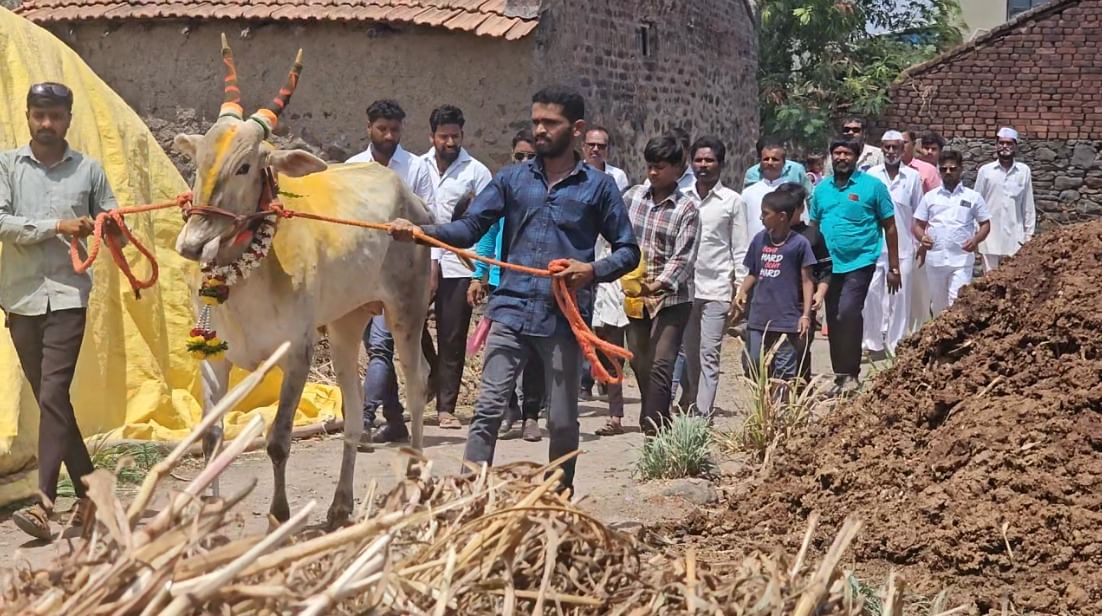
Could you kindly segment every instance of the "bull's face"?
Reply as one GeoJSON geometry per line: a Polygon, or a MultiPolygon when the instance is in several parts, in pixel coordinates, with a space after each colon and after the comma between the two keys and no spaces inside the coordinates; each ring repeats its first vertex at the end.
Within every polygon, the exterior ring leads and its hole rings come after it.
{"type": "Polygon", "coordinates": [[[186,258],[206,263],[228,263],[241,248],[233,246],[234,234],[240,230],[232,217],[221,215],[202,215],[202,207],[217,208],[238,216],[246,216],[257,211],[265,183],[265,170],[270,169],[280,174],[297,177],[324,170],[327,163],[303,150],[275,150],[266,140],[297,84],[301,63],[301,50],[289,75],[287,84],[271,105],[243,120],[232,54],[223,35],[223,59],[227,69],[225,101],[219,118],[205,135],[176,135],[174,147],[194,161],[197,169],[192,191],[192,198],[195,209],[178,236],[176,250],[186,258]]]}

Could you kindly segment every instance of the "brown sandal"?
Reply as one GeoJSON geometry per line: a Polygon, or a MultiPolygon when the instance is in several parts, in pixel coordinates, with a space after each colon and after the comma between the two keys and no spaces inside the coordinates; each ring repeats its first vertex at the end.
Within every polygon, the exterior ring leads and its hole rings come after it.
{"type": "Polygon", "coordinates": [[[608,421],[604,426],[596,430],[595,434],[599,436],[611,436],[624,434],[625,432],[622,424],[618,424],[608,421]]]}
{"type": "Polygon", "coordinates": [[[49,521],[49,513],[40,503],[15,512],[12,516],[13,522],[23,531],[34,538],[47,541],[51,541],[53,537],[49,521]]]}
{"type": "Polygon", "coordinates": [[[438,413],[438,426],[443,429],[462,429],[462,424],[455,415],[448,413],[438,413]]]}
{"type": "Polygon", "coordinates": [[[78,500],[72,509],[70,522],[70,526],[76,528],[83,528],[85,522],[94,519],[95,510],[95,506],[90,498],[85,497],[78,500]]]}

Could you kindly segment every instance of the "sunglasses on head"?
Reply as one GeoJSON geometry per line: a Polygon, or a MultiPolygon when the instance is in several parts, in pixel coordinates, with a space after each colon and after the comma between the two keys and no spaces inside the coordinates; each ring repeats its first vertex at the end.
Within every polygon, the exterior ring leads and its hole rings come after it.
{"type": "Polygon", "coordinates": [[[536,153],[518,152],[513,153],[513,160],[519,162],[536,158],[536,153]]]}
{"type": "Polygon", "coordinates": [[[43,96],[64,99],[68,100],[72,98],[72,91],[66,86],[62,84],[50,82],[45,82],[32,85],[30,91],[33,96],[43,96]]]}

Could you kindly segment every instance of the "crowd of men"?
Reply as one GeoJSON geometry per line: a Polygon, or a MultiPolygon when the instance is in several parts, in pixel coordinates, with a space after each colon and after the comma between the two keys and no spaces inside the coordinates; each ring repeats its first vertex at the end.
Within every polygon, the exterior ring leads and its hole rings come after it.
{"type": "MultiPolygon", "coordinates": [[[[783,142],[764,139],[737,192],[724,178],[728,149],[721,136],[691,136],[680,128],[651,138],[642,151],[647,176],[634,186],[625,172],[611,164],[611,132],[585,122],[585,101],[576,90],[558,86],[543,89],[532,97],[531,124],[512,139],[512,163],[494,174],[463,147],[465,120],[460,108],[444,104],[430,113],[430,150],[417,156],[401,146],[405,113],[395,100],[378,100],[367,107],[368,148],[348,162],[374,162],[392,169],[434,212],[435,223],[420,230],[454,247],[477,247],[477,254],[535,269],[561,258],[569,264],[554,274],[576,292],[582,314],[602,339],[632,351],[631,367],[643,399],[639,428],[650,436],[667,426],[674,410],[710,417],[715,410],[722,346],[732,324],[744,321],[745,368],[789,381],[811,375],[810,347],[823,311],[831,361],[835,394],[858,388],[863,349],[874,355],[892,352],[905,334],[951,304],[971,279],[977,251],[989,272],[1035,234],[1035,218],[1030,169],[1015,159],[1019,135],[1008,127],[997,132],[994,161],[980,167],[974,189],[963,186],[964,160],[937,135],[887,130],[877,148],[866,142],[864,120],[848,119],[824,155],[792,161],[783,142]]],[[[91,277],[71,270],[66,239],[88,237],[96,214],[117,207],[101,165],[72,149],[65,138],[72,116],[73,92],[61,83],[32,85],[26,99],[30,144],[0,154],[0,300],[22,368],[42,411],[38,453],[40,502],[12,516],[21,529],[38,538],[51,539],[50,522],[60,468],[64,461],[80,501],[76,523],[91,510],[81,478],[93,469],[68,396],[84,331],[91,277]]],[[[492,463],[497,438],[542,439],[539,420],[544,415],[552,460],[578,450],[578,398],[593,399],[593,384],[574,333],[555,303],[550,279],[471,263],[451,252],[433,251],[435,338],[422,336],[440,427],[461,429],[455,414],[474,307],[485,301],[488,324],[479,392],[464,454],[466,461],[492,463]]],[[[394,366],[394,343],[382,314],[363,333],[369,360],[365,382],[365,446],[408,439],[394,366]],[[380,407],[384,423],[372,432],[380,407]]],[[[607,397],[610,418],[597,434],[610,437],[625,432],[623,386],[608,384],[597,394],[607,397]]],[[[393,239],[412,242],[418,227],[401,219],[391,223],[393,239]]],[[[575,461],[565,462],[562,488],[572,488],[575,461]]]]}

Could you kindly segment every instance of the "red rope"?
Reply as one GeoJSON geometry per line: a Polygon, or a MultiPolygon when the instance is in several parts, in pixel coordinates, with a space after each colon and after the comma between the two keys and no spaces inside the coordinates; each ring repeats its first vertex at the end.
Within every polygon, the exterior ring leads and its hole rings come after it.
{"type": "MultiPolygon", "coordinates": [[[[585,357],[589,360],[594,378],[604,383],[617,384],[623,382],[623,374],[620,360],[629,360],[633,357],[629,351],[600,339],[589,327],[581,315],[575,292],[568,287],[565,279],[553,275],[566,269],[569,262],[563,258],[552,261],[546,269],[527,267],[481,256],[472,251],[454,247],[417,231],[416,238],[422,242],[485,263],[529,275],[552,278],[552,292],[558,306],[567,320],[585,357]],[[613,374],[609,374],[597,353],[603,354],[613,367],[613,374]]],[[[158,279],[158,264],[153,254],[133,236],[124,223],[125,216],[175,207],[183,208],[191,203],[191,195],[185,192],[172,201],[117,209],[99,214],[96,219],[87,259],[81,261],[79,257],[79,245],[76,238],[70,239],[70,252],[74,269],[78,274],[87,271],[98,256],[101,244],[105,239],[114,261],[129,281],[136,296],[140,298],[140,290],[151,287],[158,279]],[[151,276],[146,280],[140,280],[133,274],[117,240],[110,234],[104,235],[104,224],[109,219],[113,220],[127,240],[151,263],[151,276]]],[[[389,232],[391,224],[359,221],[289,210],[274,200],[269,206],[272,212],[282,218],[302,218],[337,224],[389,232]]]]}
{"type": "Polygon", "coordinates": [[[125,224],[124,216],[170,208],[182,207],[191,200],[190,194],[185,193],[178,196],[175,200],[145,205],[119,208],[98,214],[94,222],[94,228],[88,250],[88,256],[84,261],[80,259],[78,238],[70,236],[70,254],[74,271],[79,274],[85,273],[92,265],[98,256],[101,246],[105,240],[113,259],[130,283],[136,298],[140,298],[140,291],[150,287],[157,282],[159,274],[158,264],[153,253],[134,236],[125,224]],[[136,277],[122,252],[122,248],[115,236],[109,233],[105,234],[104,226],[108,219],[113,221],[123,235],[149,262],[151,271],[149,278],[142,281],[136,277]]]}

